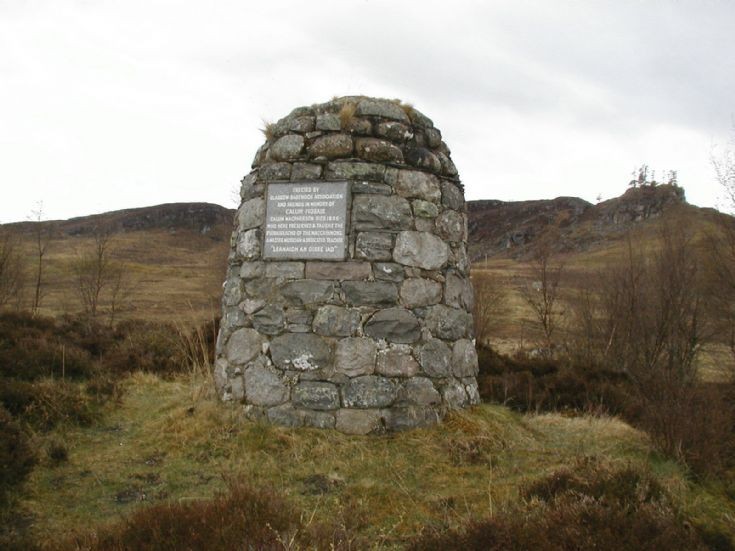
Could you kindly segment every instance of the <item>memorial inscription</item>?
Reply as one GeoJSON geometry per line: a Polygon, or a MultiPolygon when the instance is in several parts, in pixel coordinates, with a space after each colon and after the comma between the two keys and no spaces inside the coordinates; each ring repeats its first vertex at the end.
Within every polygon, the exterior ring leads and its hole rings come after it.
{"type": "Polygon", "coordinates": [[[268,183],[266,198],[266,219],[263,257],[267,259],[310,259],[343,260],[346,254],[347,242],[346,234],[349,182],[298,182],[294,183],[268,183]]]}

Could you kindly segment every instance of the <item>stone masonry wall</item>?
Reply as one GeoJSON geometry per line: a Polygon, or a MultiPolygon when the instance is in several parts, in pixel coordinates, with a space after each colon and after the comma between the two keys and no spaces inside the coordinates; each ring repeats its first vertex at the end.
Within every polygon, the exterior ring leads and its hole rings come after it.
{"type": "Polygon", "coordinates": [[[344,432],[362,434],[424,426],[438,421],[447,410],[478,403],[477,366],[471,311],[473,299],[467,250],[467,217],[463,189],[449,151],[431,120],[412,108],[395,101],[346,96],[320,105],[299,108],[266,129],[267,141],[257,152],[250,173],[242,180],[242,203],[236,215],[223,300],[223,317],[217,343],[215,381],[221,400],[245,404],[246,415],[283,425],[335,428],[344,432]],[[352,190],[348,201],[348,252],[346,261],[295,260],[262,260],[266,186],[271,182],[307,182],[311,181],[349,181],[352,190]]]}

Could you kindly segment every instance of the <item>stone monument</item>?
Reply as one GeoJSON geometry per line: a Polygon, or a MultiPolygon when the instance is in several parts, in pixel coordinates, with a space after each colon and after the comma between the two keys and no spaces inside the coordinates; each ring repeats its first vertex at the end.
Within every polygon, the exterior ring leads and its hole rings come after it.
{"type": "Polygon", "coordinates": [[[266,142],[257,152],[250,173],[242,180],[241,205],[236,215],[223,298],[223,315],[217,343],[215,382],[220,399],[244,404],[247,416],[283,425],[334,428],[348,433],[363,434],[425,426],[439,421],[447,410],[478,403],[477,364],[471,312],[473,300],[467,246],[467,218],[462,186],[449,151],[431,120],[416,110],[397,101],[360,97],[342,97],[323,104],[299,108],[266,129],[266,142]]]}

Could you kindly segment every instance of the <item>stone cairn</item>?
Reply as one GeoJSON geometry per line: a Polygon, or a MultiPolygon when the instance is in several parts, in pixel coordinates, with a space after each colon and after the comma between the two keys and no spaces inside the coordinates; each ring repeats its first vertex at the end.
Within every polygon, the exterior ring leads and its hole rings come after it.
{"type": "Polygon", "coordinates": [[[334,428],[347,433],[364,434],[430,425],[440,420],[446,411],[480,402],[476,379],[478,367],[471,312],[473,300],[467,245],[467,218],[462,186],[448,149],[431,120],[413,108],[395,101],[360,97],[342,97],[320,105],[299,108],[266,129],[267,142],[257,151],[250,173],[242,181],[240,207],[236,215],[223,298],[223,315],[217,343],[215,382],[221,400],[245,404],[246,416],[282,425],[334,428]],[[268,185],[286,182],[310,183],[347,182],[344,257],[338,260],[268,259],[263,255],[268,185]]]}

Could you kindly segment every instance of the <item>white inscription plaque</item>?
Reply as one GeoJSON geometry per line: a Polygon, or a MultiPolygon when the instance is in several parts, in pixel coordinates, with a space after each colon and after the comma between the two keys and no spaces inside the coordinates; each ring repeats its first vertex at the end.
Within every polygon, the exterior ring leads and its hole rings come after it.
{"type": "Polygon", "coordinates": [[[266,195],[266,220],[263,257],[267,259],[315,259],[344,260],[347,246],[346,229],[349,182],[296,182],[294,183],[274,183],[268,184],[266,195]]]}

